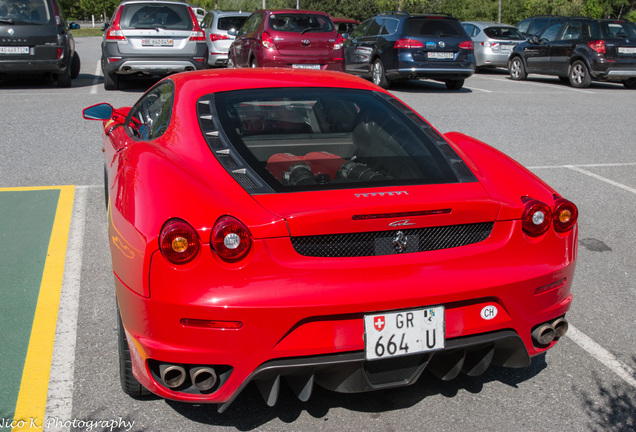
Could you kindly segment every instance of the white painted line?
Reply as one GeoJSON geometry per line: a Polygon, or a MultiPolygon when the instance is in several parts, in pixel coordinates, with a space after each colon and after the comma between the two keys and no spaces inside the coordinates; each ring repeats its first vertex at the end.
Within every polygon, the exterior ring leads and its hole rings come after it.
{"type": "MultiPolygon", "coordinates": [[[[517,81],[510,79],[503,78],[483,77],[485,79],[493,80],[503,82],[513,82],[518,83],[524,85],[528,85],[539,86],[544,87],[548,85],[559,85],[555,82],[554,84],[550,83],[538,82],[527,81],[521,80],[522,81],[517,81]]],[[[581,93],[592,94],[596,94],[595,92],[571,87],[565,85],[561,85],[558,89],[576,92],[581,93]]]]}
{"type": "Polygon", "coordinates": [[[95,76],[92,87],[91,86],[90,94],[97,94],[99,85],[99,79],[102,75],[101,66],[101,61],[97,61],[96,69],[94,75],[95,76]]]}
{"type": "Polygon", "coordinates": [[[44,423],[48,432],[68,432],[70,428],[51,427],[47,423],[47,419],[58,419],[65,423],[72,418],[73,389],[76,341],[80,285],[85,227],[87,192],[89,187],[77,186],[75,190],[75,197],[67,247],[65,266],[58,315],[51,367],[44,423]]]}
{"type": "Polygon", "coordinates": [[[587,167],[591,168],[596,167],[621,167],[636,166],[636,162],[628,163],[611,163],[589,164],[565,165],[536,166],[526,167],[529,169],[559,169],[575,167],[587,167]]]}
{"type": "Polygon", "coordinates": [[[636,189],[620,183],[614,181],[601,176],[591,172],[583,169],[576,166],[569,165],[564,167],[586,175],[620,188],[632,193],[636,194],[636,189]]]}
{"type": "Polygon", "coordinates": [[[470,90],[475,90],[487,93],[493,93],[493,91],[483,89],[474,87],[469,87],[463,86],[466,88],[470,90]]]}
{"type": "Polygon", "coordinates": [[[598,360],[634,388],[636,388],[636,372],[627,365],[623,363],[610,353],[587,336],[571,325],[570,325],[566,336],[598,360]]]}

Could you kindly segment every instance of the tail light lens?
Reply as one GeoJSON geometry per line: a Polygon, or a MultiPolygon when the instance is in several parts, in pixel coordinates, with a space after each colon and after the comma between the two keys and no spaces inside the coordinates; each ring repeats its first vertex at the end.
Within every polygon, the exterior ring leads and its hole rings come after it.
{"type": "Polygon", "coordinates": [[[522,228],[530,237],[537,237],[546,233],[550,226],[552,219],[552,213],[550,207],[546,204],[535,199],[526,198],[525,203],[525,208],[522,217],[522,228]]]}
{"type": "Polygon", "coordinates": [[[276,49],[276,47],[273,40],[270,35],[266,32],[263,32],[261,38],[262,45],[267,49],[276,49]]]}
{"type": "Polygon", "coordinates": [[[192,41],[201,41],[205,42],[205,34],[204,32],[199,25],[196,17],[193,10],[190,8],[189,12],[193,23],[192,34],[191,32],[190,39],[192,41]]]}
{"type": "Polygon", "coordinates": [[[333,48],[334,52],[335,50],[339,50],[343,48],[344,42],[345,41],[343,37],[339,34],[333,48]]]}
{"type": "Polygon", "coordinates": [[[470,41],[462,41],[459,46],[460,49],[474,50],[474,43],[471,39],[470,41]]]}
{"type": "Polygon", "coordinates": [[[236,262],[246,257],[250,250],[253,242],[251,234],[245,225],[235,218],[228,216],[224,216],[218,220],[213,229],[211,236],[210,242],[214,250],[220,258],[227,262],[236,262]]]}
{"type": "Polygon", "coordinates": [[[109,28],[106,34],[106,40],[124,40],[125,38],[121,29],[118,23],[116,22],[109,28]]]}
{"type": "Polygon", "coordinates": [[[193,260],[200,250],[201,244],[198,234],[189,224],[182,220],[178,219],[171,219],[165,224],[161,231],[159,240],[160,244],[160,249],[163,256],[170,262],[177,265],[187,263],[193,260]]]}
{"type": "Polygon", "coordinates": [[[223,40],[230,39],[230,37],[226,35],[222,34],[216,34],[210,33],[209,37],[211,42],[213,42],[219,40],[223,40]]]}
{"type": "Polygon", "coordinates": [[[593,50],[600,54],[605,54],[606,52],[606,46],[604,41],[602,40],[599,40],[595,41],[588,41],[588,47],[593,50]]]}
{"type": "Polygon", "coordinates": [[[416,40],[403,38],[398,40],[397,40],[394,45],[395,50],[396,49],[400,49],[419,48],[423,48],[424,46],[422,42],[418,40],[416,40]]]}
{"type": "Polygon", "coordinates": [[[576,224],[578,217],[578,210],[575,204],[558,196],[555,201],[555,208],[553,216],[553,223],[556,232],[563,233],[569,231],[576,224]]]}

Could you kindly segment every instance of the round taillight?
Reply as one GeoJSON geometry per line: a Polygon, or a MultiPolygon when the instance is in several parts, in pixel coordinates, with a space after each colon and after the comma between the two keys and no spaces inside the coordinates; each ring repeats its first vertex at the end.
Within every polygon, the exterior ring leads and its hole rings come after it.
{"type": "Polygon", "coordinates": [[[569,231],[576,224],[578,217],[578,210],[575,204],[563,198],[558,197],[555,202],[555,208],[553,216],[553,223],[556,232],[563,233],[569,231]]]}
{"type": "Polygon", "coordinates": [[[522,228],[527,234],[533,237],[537,237],[542,235],[548,231],[552,218],[552,213],[550,207],[546,204],[540,201],[534,199],[530,199],[525,202],[525,208],[522,217],[522,228]]]}
{"type": "Polygon", "coordinates": [[[229,216],[224,216],[218,220],[213,229],[210,242],[214,250],[220,258],[227,262],[236,262],[244,258],[249,253],[252,243],[252,237],[246,226],[238,220],[229,216]]]}
{"type": "Polygon", "coordinates": [[[162,228],[159,239],[160,247],[162,255],[170,262],[174,264],[184,264],[189,262],[197,256],[201,244],[198,234],[189,224],[182,220],[178,219],[170,219],[162,228]]]}

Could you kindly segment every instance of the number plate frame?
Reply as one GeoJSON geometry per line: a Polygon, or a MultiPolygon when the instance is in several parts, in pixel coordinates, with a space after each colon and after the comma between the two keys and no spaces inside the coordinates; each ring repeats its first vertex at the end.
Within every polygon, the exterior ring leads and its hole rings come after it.
{"type": "Polygon", "coordinates": [[[443,305],[421,308],[364,315],[364,324],[365,356],[366,360],[376,360],[439,350],[445,348],[445,309],[443,305]]]}
{"type": "Polygon", "coordinates": [[[318,64],[293,64],[291,68],[302,69],[321,70],[321,66],[318,64]]]}
{"type": "Polygon", "coordinates": [[[434,52],[428,52],[427,54],[427,58],[432,59],[454,59],[455,57],[455,53],[453,52],[438,52],[432,51],[434,52]]]}
{"type": "Polygon", "coordinates": [[[173,45],[173,39],[171,38],[145,38],[143,39],[142,40],[142,46],[167,47],[172,47],[173,45]]]}
{"type": "Polygon", "coordinates": [[[621,54],[636,54],[636,47],[618,47],[618,53],[621,54]]]}
{"type": "Polygon", "coordinates": [[[29,54],[31,49],[27,46],[0,46],[0,54],[11,55],[22,55],[29,54]]]}

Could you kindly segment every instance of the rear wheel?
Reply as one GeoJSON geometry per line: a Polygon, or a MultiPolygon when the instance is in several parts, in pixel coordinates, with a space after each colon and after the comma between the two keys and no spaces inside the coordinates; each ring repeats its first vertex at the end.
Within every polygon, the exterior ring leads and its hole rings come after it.
{"type": "Polygon", "coordinates": [[[580,60],[576,60],[570,67],[570,71],[568,75],[570,83],[573,87],[578,88],[584,88],[588,87],[591,83],[591,77],[588,69],[584,62],[580,60]]]}
{"type": "Polygon", "coordinates": [[[449,80],[445,81],[446,87],[450,90],[459,90],[463,87],[464,83],[465,80],[461,79],[457,80],[449,80]]]}
{"type": "Polygon", "coordinates": [[[113,74],[106,72],[104,74],[104,89],[107,90],[118,90],[119,88],[119,80],[117,74],[113,73],[113,74]]]}
{"type": "Polygon", "coordinates": [[[636,78],[631,78],[629,79],[623,80],[623,84],[625,88],[630,89],[636,89],[636,78]]]}
{"type": "Polygon", "coordinates": [[[374,61],[373,65],[372,76],[372,82],[380,87],[385,89],[389,87],[390,83],[386,76],[384,67],[382,62],[379,58],[374,61]]]}
{"type": "Polygon", "coordinates": [[[58,87],[62,88],[66,88],[71,87],[71,65],[68,65],[64,71],[64,72],[57,74],[57,83],[58,87]]]}
{"type": "Polygon", "coordinates": [[[129,348],[119,310],[117,307],[118,331],[118,341],[119,363],[120,380],[122,389],[125,393],[133,397],[140,397],[147,396],[151,394],[146,388],[142,386],[134,376],[132,370],[132,366],[129,348]]]}
{"type": "Polygon", "coordinates": [[[255,68],[259,67],[256,59],[255,58],[252,58],[251,62],[250,60],[250,66],[251,68],[255,68]]]}
{"type": "Polygon", "coordinates": [[[79,56],[76,51],[74,52],[71,63],[71,78],[73,79],[77,78],[80,72],[81,66],[81,64],[79,56]]]}
{"type": "Polygon", "coordinates": [[[526,79],[527,75],[526,69],[521,58],[520,57],[516,57],[509,61],[509,71],[510,77],[514,80],[522,80],[526,79]]]}

